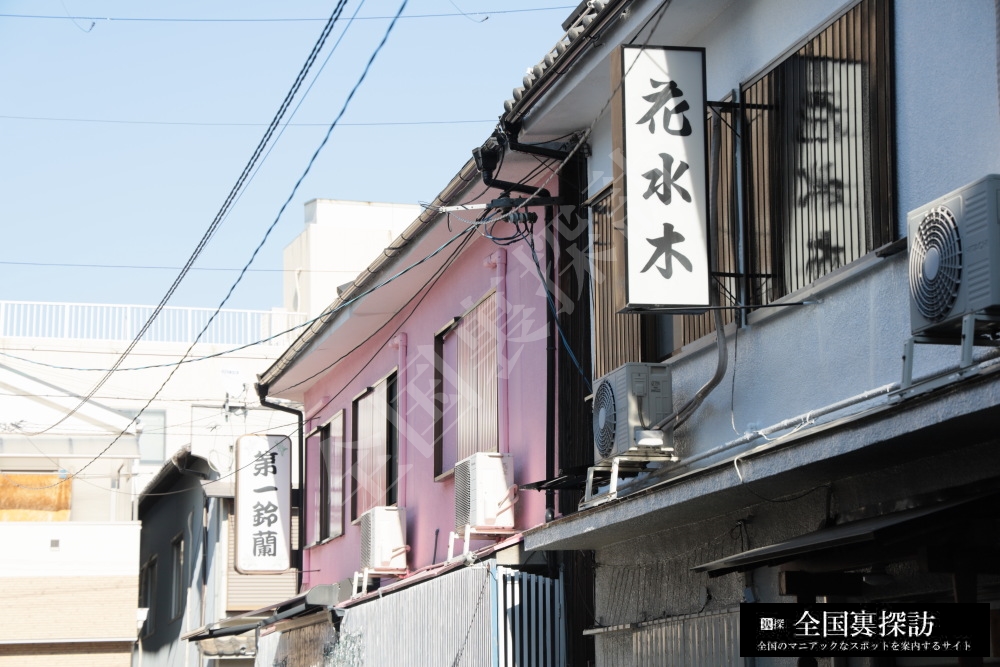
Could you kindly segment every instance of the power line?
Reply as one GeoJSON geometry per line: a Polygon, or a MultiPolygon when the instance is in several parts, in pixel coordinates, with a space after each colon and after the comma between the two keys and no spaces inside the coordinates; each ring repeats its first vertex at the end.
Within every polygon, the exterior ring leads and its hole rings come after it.
{"type": "MultiPolygon", "coordinates": [[[[147,125],[170,126],[223,127],[266,127],[265,123],[235,123],[184,121],[154,121],[119,119],[107,119],[6,115],[0,115],[0,119],[39,121],[147,125]]],[[[446,125],[495,123],[496,119],[473,120],[455,120],[391,121],[351,122],[341,124],[345,126],[362,127],[446,125]]],[[[282,127],[326,127],[328,123],[287,123],[282,127]]]]}
{"type": "MultiPolygon", "coordinates": [[[[470,230],[465,230],[448,239],[443,245],[381,282],[374,285],[346,301],[339,303],[335,309],[326,311],[315,318],[306,321],[291,328],[268,337],[226,350],[199,357],[185,357],[178,361],[135,367],[118,368],[116,372],[138,371],[179,366],[188,363],[193,363],[227,355],[267,342],[311,325],[347,307],[377,290],[403,277],[411,271],[437,255],[458,239],[469,234],[470,230]]],[[[87,372],[107,372],[108,368],[94,368],[63,366],[17,356],[0,350],[0,356],[35,365],[60,370],[87,372]]],[[[470,222],[469,225],[478,226],[486,223],[470,222]]],[[[36,348],[23,348],[27,351],[40,351],[36,348]]],[[[65,350],[46,350],[61,352],[76,352],[65,350]]],[[[96,354],[101,352],[90,352],[90,354],[96,354]]]]}
{"type": "Polygon", "coordinates": [[[112,368],[75,407],[49,428],[56,426],[74,414],[104,385],[138,343],[163,309],[227,215],[230,208],[243,187],[284,116],[340,16],[348,0],[338,0],[337,4],[278,110],[229,194],[185,265],[148,319],[128,347],[121,355],[112,368]]]}
{"type": "MultiPolygon", "coordinates": [[[[189,23],[272,23],[317,22],[325,20],[321,18],[303,17],[269,18],[213,18],[129,17],[81,16],[23,14],[0,14],[0,18],[47,19],[82,21],[189,23]]],[[[497,15],[570,10],[574,9],[576,5],[562,5],[558,6],[494,10],[471,12],[450,12],[430,14],[412,14],[399,18],[410,19],[426,19],[460,17],[497,15]]],[[[392,16],[360,16],[357,20],[385,20],[393,18],[392,16]]]]}
{"type": "MultiPolygon", "coordinates": [[[[472,237],[472,228],[452,237],[447,243],[432,254],[436,254],[448,246],[457,239],[461,238],[461,242],[452,252],[441,267],[436,271],[432,278],[417,290],[406,305],[413,301],[413,306],[410,311],[386,338],[386,342],[390,341],[409,319],[420,305],[446,270],[454,261],[472,237]]],[[[290,385],[285,389],[297,387],[327,371],[358,349],[370,339],[370,337],[333,361],[306,378],[294,384],[290,385]]],[[[374,360],[374,356],[367,360],[357,372],[343,384],[341,388],[314,412],[318,414],[327,407],[343,393],[350,385],[374,360]]],[[[389,319],[372,334],[372,337],[390,324],[393,319],[389,319]]]]}
{"type": "MultiPolygon", "coordinates": [[[[385,45],[408,1],[403,0],[395,16],[387,28],[380,42],[369,58],[363,71],[345,100],[339,112],[329,127],[323,139],[318,146],[271,224],[267,229],[234,283],[185,353],[181,358],[182,363],[213,322],[216,315],[222,310],[278,223],[285,210],[290,203],[328,141],[333,131],[349,106],[352,99],[366,78],[377,56],[385,45]]],[[[180,367],[179,362],[148,401],[138,412],[127,427],[93,458],[73,474],[80,474],[106,453],[119,440],[124,436],[127,430],[157,398],[180,367]]],[[[346,0],[339,3],[327,27],[332,27],[332,23],[342,12],[346,0]]],[[[119,365],[126,355],[122,355],[117,365],[119,365]]],[[[299,82],[305,76],[300,72],[299,82]]],[[[132,343],[137,343],[142,333],[132,343]]],[[[89,400],[89,396],[81,404],[89,400]]],[[[319,52],[314,47],[314,53],[319,52]]],[[[291,102],[288,97],[285,102],[291,102]]],[[[110,377],[110,372],[104,379],[110,377]]]]}
{"type": "MultiPolygon", "coordinates": [[[[174,266],[104,264],[82,263],[8,261],[0,260],[0,265],[41,267],[46,268],[84,268],[107,269],[152,270],[167,270],[176,271],[182,268],[174,266]]],[[[288,273],[301,273],[305,274],[322,273],[340,273],[344,272],[333,269],[260,269],[248,269],[247,272],[288,273]]],[[[241,271],[240,267],[192,267],[190,271],[235,272],[241,271]]]]}

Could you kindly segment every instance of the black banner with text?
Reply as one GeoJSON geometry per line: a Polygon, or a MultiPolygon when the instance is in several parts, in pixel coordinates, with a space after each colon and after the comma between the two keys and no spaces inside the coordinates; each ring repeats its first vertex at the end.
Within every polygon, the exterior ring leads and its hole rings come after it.
{"type": "Polygon", "coordinates": [[[741,604],[740,633],[740,651],[742,657],[849,656],[904,656],[927,657],[988,656],[990,651],[990,610],[987,604],[961,603],[756,603],[741,604]]]}

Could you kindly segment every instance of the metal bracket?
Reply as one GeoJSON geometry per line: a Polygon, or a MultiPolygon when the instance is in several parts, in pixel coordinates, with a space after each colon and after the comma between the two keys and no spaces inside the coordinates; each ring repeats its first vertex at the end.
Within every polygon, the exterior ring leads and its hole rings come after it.
{"type": "Polygon", "coordinates": [[[671,454],[663,456],[652,455],[630,456],[626,455],[614,457],[588,468],[584,499],[578,504],[578,509],[582,510],[599,505],[619,497],[619,479],[625,477],[634,477],[646,469],[648,463],[656,461],[669,462],[676,461],[677,457],[671,454]],[[608,491],[598,494],[594,493],[595,472],[601,473],[610,472],[608,491]]]}
{"type": "Polygon", "coordinates": [[[471,210],[480,210],[490,208],[502,209],[505,208],[513,208],[527,206],[555,206],[561,204],[558,197],[540,197],[520,198],[499,198],[486,203],[458,205],[438,207],[435,210],[439,212],[447,212],[471,210]]]}
{"type": "Polygon", "coordinates": [[[962,318],[960,335],[915,335],[908,338],[904,344],[902,379],[896,396],[903,398],[943,386],[963,377],[975,374],[973,367],[973,354],[975,345],[995,347],[1000,346],[1000,340],[976,338],[977,325],[981,323],[1000,324],[1000,316],[992,315],[981,312],[965,314],[962,318]],[[960,362],[958,371],[950,370],[922,380],[915,385],[913,379],[913,368],[916,344],[955,345],[960,344],[960,362]]]}

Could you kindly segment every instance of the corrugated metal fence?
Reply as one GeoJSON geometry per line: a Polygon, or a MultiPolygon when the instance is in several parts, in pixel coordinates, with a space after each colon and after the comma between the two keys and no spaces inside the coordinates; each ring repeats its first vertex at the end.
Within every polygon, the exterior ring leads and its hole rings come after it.
{"type": "Polygon", "coordinates": [[[340,639],[331,656],[335,664],[359,664],[367,667],[407,665],[411,664],[479,667],[487,664],[502,667],[554,667],[565,665],[565,637],[563,618],[563,598],[559,581],[506,568],[481,565],[461,569],[350,608],[340,626],[340,639]]]}
{"type": "Polygon", "coordinates": [[[739,654],[739,608],[731,608],[719,612],[682,616],[642,624],[631,631],[613,632],[599,638],[599,651],[605,665],[627,664],[637,667],[741,667],[743,662],[739,654]],[[631,656],[622,655],[628,651],[629,635],[631,639],[631,656]]]}

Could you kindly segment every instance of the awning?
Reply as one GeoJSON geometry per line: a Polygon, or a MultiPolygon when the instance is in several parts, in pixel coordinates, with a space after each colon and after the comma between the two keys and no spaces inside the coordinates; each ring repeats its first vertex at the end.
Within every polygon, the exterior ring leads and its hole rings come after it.
{"type": "Polygon", "coordinates": [[[183,640],[202,642],[212,639],[214,644],[221,638],[233,637],[247,633],[254,637],[257,628],[271,625],[280,621],[327,609],[331,609],[337,604],[339,596],[339,586],[335,584],[316,585],[304,594],[242,615],[228,618],[199,628],[181,636],[183,640]]]}
{"type": "Polygon", "coordinates": [[[252,630],[245,634],[234,636],[208,637],[196,641],[202,656],[211,658],[234,657],[253,657],[256,653],[256,632],[252,630]]]}
{"type": "Polygon", "coordinates": [[[799,559],[827,555],[839,549],[848,549],[869,546],[884,546],[892,542],[912,538],[918,540],[927,538],[922,524],[932,524],[944,528],[955,526],[957,519],[952,519],[952,514],[964,513],[971,503],[988,498],[992,504],[996,499],[996,492],[983,495],[960,499],[891,513],[846,523],[802,535],[783,542],[749,550],[690,568],[695,572],[706,572],[713,577],[763,566],[773,566],[799,559]]]}
{"type": "MultiPolygon", "coordinates": [[[[519,489],[540,491],[555,490],[572,490],[583,491],[586,486],[589,466],[577,466],[562,470],[556,477],[520,485],[519,489]]],[[[603,477],[610,478],[610,472],[603,472],[603,477]]],[[[601,471],[595,471],[596,475],[601,476],[601,471]]]]}

